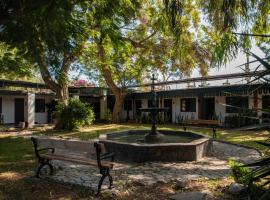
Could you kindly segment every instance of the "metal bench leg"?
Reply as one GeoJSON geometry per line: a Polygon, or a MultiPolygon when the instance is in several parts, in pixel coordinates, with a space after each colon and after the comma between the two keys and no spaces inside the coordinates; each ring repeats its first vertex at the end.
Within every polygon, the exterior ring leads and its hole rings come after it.
{"type": "Polygon", "coordinates": [[[36,178],[39,178],[39,176],[41,169],[46,165],[43,163],[41,163],[38,168],[36,174],[36,178]]]}
{"type": "Polygon", "coordinates": [[[213,139],[216,139],[216,128],[213,128],[213,139]]]}
{"type": "Polygon", "coordinates": [[[52,164],[48,162],[47,164],[50,168],[50,175],[53,175],[53,171],[54,171],[52,164]]]}
{"type": "Polygon", "coordinates": [[[183,126],[183,129],[186,133],[187,127],[186,126],[183,126]]]}
{"type": "Polygon", "coordinates": [[[99,182],[98,186],[98,190],[96,195],[97,197],[100,193],[102,184],[104,180],[108,174],[106,171],[102,170],[101,175],[102,173],[102,176],[99,182]]]}
{"type": "Polygon", "coordinates": [[[109,170],[108,168],[108,172],[107,172],[110,184],[109,187],[110,190],[112,188],[113,180],[113,179],[109,172],[109,170]]]}
{"type": "Polygon", "coordinates": [[[49,162],[49,160],[45,161],[40,162],[39,166],[36,173],[36,177],[39,178],[39,175],[41,170],[44,166],[48,165],[50,169],[50,175],[54,174],[53,173],[53,167],[49,162]]]}

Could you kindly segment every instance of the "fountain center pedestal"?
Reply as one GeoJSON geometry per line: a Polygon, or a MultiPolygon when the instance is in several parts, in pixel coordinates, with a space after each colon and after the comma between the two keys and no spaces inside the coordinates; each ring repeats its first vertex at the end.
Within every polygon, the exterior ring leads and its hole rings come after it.
{"type": "Polygon", "coordinates": [[[158,132],[157,129],[157,117],[160,112],[164,112],[168,110],[170,108],[159,108],[157,104],[157,95],[155,89],[155,84],[154,82],[156,79],[153,73],[151,78],[152,82],[151,88],[152,96],[152,103],[153,107],[147,108],[141,108],[141,111],[144,112],[149,112],[152,120],[152,127],[150,133],[146,134],[145,137],[145,142],[148,143],[154,143],[161,142],[163,139],[164,135],[158,132]]]}

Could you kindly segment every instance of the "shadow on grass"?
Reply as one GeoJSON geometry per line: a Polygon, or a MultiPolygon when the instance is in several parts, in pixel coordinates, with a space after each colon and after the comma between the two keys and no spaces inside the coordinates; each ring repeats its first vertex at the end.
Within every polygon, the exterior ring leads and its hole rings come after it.
{"type": "Polygon", "coordinates": [[[6,180],[0,179],[0,199],[22,199],[33,200],[40,199],[38,200],[53,199],[88,199],[93,195],[93,191],[87,188],[78,186],[64,184],[62,183],[57,183],[51,180],[34,178],[30,176],[25,176],[18,180],[11,180],[13,179],[6,180]]]}
{"type": "Polygon", "coordinates": [[[31,142],[29,138],[16,137],[7,137],[3,138],[0,138],[0,199],[25,199],[29,200],[44,199],[80,199],[92,197],[94,192],[89,189],[84,187],[67,185],[61,183],[57,183],[51,180],[38,179],[33,177],[37,166],[34,156],[34,151],[31,142]]]}

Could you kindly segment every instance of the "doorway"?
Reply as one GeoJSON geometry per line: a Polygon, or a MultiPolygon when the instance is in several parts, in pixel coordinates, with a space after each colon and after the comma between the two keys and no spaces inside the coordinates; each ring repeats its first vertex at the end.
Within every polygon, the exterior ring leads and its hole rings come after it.
{"type": "Polygon", "coordinates": [[[167,122],[172,123],[172,99],[164,99],[164,108],[169,108],[164,114],[164,118],[165,116],[164,121],[167,122]]]}
{"type": "Polygon", "coordinates": [[[15,98],[15,124],[19,124],[19,122],[24,122],[24,98],[15,98]]]}
{"type": "Polygon", "coordinates": [[[215,113],[215,99],[214,97],[212,98],[205,98],[203,104],[203,119],[210,120],[214,119],[215,113]]]}
{"type": "Polygon", "coordinates": [[[141,116],[141,112],[140,108],[142,108],[142,100],[135,100],[135,116],[136,118],[141,116]]]}

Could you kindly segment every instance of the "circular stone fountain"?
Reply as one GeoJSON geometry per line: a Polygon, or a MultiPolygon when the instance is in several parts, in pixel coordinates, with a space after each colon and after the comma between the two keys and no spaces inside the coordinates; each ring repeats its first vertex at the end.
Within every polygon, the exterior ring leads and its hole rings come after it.
{"type": "Polygon", "coordinates": [[[165,112],[169,108],[158,108],[157,103],[157,96],[154,87],[154,81],[156,80],[153,74],[152,79],[151,91],[153,95],[152,103],[153,107],[140,109],[143,112],[148,112],[151,114],[152,122],[152,127],[150,132],[145,130],[137,130],[117,132],[105,135],[101,135],[99,139],[101,142],[105,144],[107,151],[115,153],[115,158],[117,161],[136,162],[159,161],[197,161],[204,156],[212,154],[213,145],[212,143],[212,139],[195,133],[184,131],[171,131],[163,130],[157,131],[157,116],[159,112],[165,112]]]}

